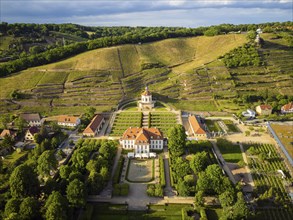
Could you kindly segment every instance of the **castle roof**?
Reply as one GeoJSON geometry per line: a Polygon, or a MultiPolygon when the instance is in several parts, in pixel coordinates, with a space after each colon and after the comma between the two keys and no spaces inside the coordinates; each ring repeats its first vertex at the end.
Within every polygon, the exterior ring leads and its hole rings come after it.
{"type": "Polygon", "coordinates": [[[150,142],[150,140],[161,140],[163,139],[163,135],[161,131],[159,129],[155,128],[144,128],[134,127],[136,128],[129,127],[124,133],[121,139],[128,140],[135,140],[135,144],[149,144],[150,142]]]}

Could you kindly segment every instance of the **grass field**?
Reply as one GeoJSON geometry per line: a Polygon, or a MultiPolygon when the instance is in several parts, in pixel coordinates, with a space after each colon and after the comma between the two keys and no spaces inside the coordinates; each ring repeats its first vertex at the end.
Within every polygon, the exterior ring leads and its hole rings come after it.
{"type": "Polygon", "coordinates": [[[218,139],[217,141],[217,145],[223,157],[226,162],[234,163],[238,163],[239,161],[243,160],[242,153],[240,149],[239,145],[235,145],[232,143],[224,139],[218,139]]]}
{"type": "Polygon", "coordinates": [[[127,211],[127,205],[117,205],[105,204],[99,203],[101,204],[87,204],[86,210],[83,216],[84,217],[79,220],[92,219],[115,220],[117,219],[122,220],[135,220],[139,219],[146,220],[176,220],[181,219],[182,215],[182,208],[191,208],[191,205],[181,204],[154,205],[150,205],[148,211],[127,211]]]}
{"type": "Polygon", "coordinates": [[[285,147],[288,152],[293,159],[293,128],[291,125],[281,124],[283,125],[277,124],[273,124],[272,122],[271,126],[274,130],[280,140],[285,147]]]}

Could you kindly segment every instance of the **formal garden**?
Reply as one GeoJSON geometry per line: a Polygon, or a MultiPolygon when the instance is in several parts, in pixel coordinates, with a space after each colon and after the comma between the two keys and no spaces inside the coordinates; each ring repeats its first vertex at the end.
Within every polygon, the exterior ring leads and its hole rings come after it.
{"type": "Polygon", "coordinates": [[[174,127],[177,123],[177,118],[176,114],[169,112],[150,112],[149,117],[149,127],[155,127],[159,129],[164,133],[162,134],[167,134],[167,132],[170,128],[174,127]]]}
{"type": "Polygon", "coordinates": [[[122,136],[125,131],[130,127],[141,127],[142,123],[142,112],[122,112],[116,115],[114,123],[112,127],[112,132],[111,130],[110,136],[122,136]]]}
{"type": "Polygon", "coordinates": [[[146,159],[140,160],[134,159],[130,159],[128,163],[128,166],[126,176],[126,180],[130,182],[138,183],[151,182],[154,178],[155,163],[155,159],[146,159]]]}

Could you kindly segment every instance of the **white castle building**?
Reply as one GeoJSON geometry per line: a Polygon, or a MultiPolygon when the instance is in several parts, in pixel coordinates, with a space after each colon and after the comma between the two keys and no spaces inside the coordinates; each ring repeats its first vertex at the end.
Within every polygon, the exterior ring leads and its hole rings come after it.
{"type": "Polygon", "coordinates": [[[164,141],[163,136],[159,129],[155,128],[137,128],[139,127],[134,128],[130,127],[124,133],[121,139],[120,138],[120,143],[124,149],[134,149],[134,152],[128,154],[129,157],[144,158],[154,157],[157,155],[154,153],[150,151],[152,150],[161,150],[163,149],[164,141]]]}
{"type": "Polygon", "coordinates": [[[138,102],[139,109],[142,110],[151,110],[155,105],[155,101],[152,100],[152,95],[150,91],[149,92],[147,85],[145,89],[145,90],[141,95],[141,101],[138,102]]]}

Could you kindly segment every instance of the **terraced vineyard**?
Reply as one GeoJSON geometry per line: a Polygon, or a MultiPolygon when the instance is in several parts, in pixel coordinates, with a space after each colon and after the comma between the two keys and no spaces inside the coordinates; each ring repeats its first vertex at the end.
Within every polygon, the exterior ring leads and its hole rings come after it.
{"type": "Polygon", "coordinates": [[[175,114],[170,112],[151,112],[149,117],[150,119],[149,127],[155,127],[161,130],[165,136],[166,136],[169,129],[177,124],[177,118],[175,114]]]}
{"type": "Polygon", "coordinates": [[[110,134],[112,136],[122,136],[126,129],[130,127],[141,127],[142,125],[142,113],[140,112],[122,112],[117,115],[116,115],[114,123],[112,127],[112,130],[110,134]]]}
{"type": "Polygon", "coordinates": [[[188,38],[170,39],[139,45],[125,45],[100,49],[89,51],[59,62],[29,69],[5,78],[0,78],[0,97],[1,101],[0,112],[5,113],[11,111],[16,112],[37,111],[45,115],[64,114],[79,114],[84,112],[87,107],[91,106],[96,107],[98,112],[113,110],[120,101],[138,97],[147,83],[155,98],[167,103],[176,108],[184,110],[201,111],[214,111],[223,110],[229,112],[239,111],[247,107],[239,103],[233,101],[245,94],[252,94],[268,90],[270,95],[274,94],[293,95],[292,63],[287,60],[293,59],[293,54],[284,39],[275,38],[275,34],[261,34],[265,41],[265,47],[258,49],[264,61],[264,66],[252,67],[226,68],[223,62],[218,57],[247,42],[245,34],[231,34],[211,37],[204,36],[188,38]],[[11,103],[9,94],[18,89],[25,97],[11,103]]]}
{"type": "Polygon", "coordinates": [[[257,215],[257,216],[261,216],[265,215],[267,218],[265,219],[290,219],[293,215],[293,206],[290,198],[286,190],[286,186],[292,182],[292,178],[289,173],[282,159],[278,153],[273,145],[265,144],[254,144],[245,146],[246,151],[247,150],[252,147],[254,147],[255,151],[254,155],[258,155],[258,156],[249,156],[249,167],[251,168],[252,172],[253,179],[256,187],[256,192],[259,196],[264,193],[272,187],[274,192],[272,200],[274,203],[273,205],[275,209],[259,209],[257,215]],[[259,153],[264,153],[267,157],[264,162],[259,158],[259,153]],[[276,171],[278,170],[282,170],[286,176],[286,179],[282,179],[282,175],[276,171]]]}

